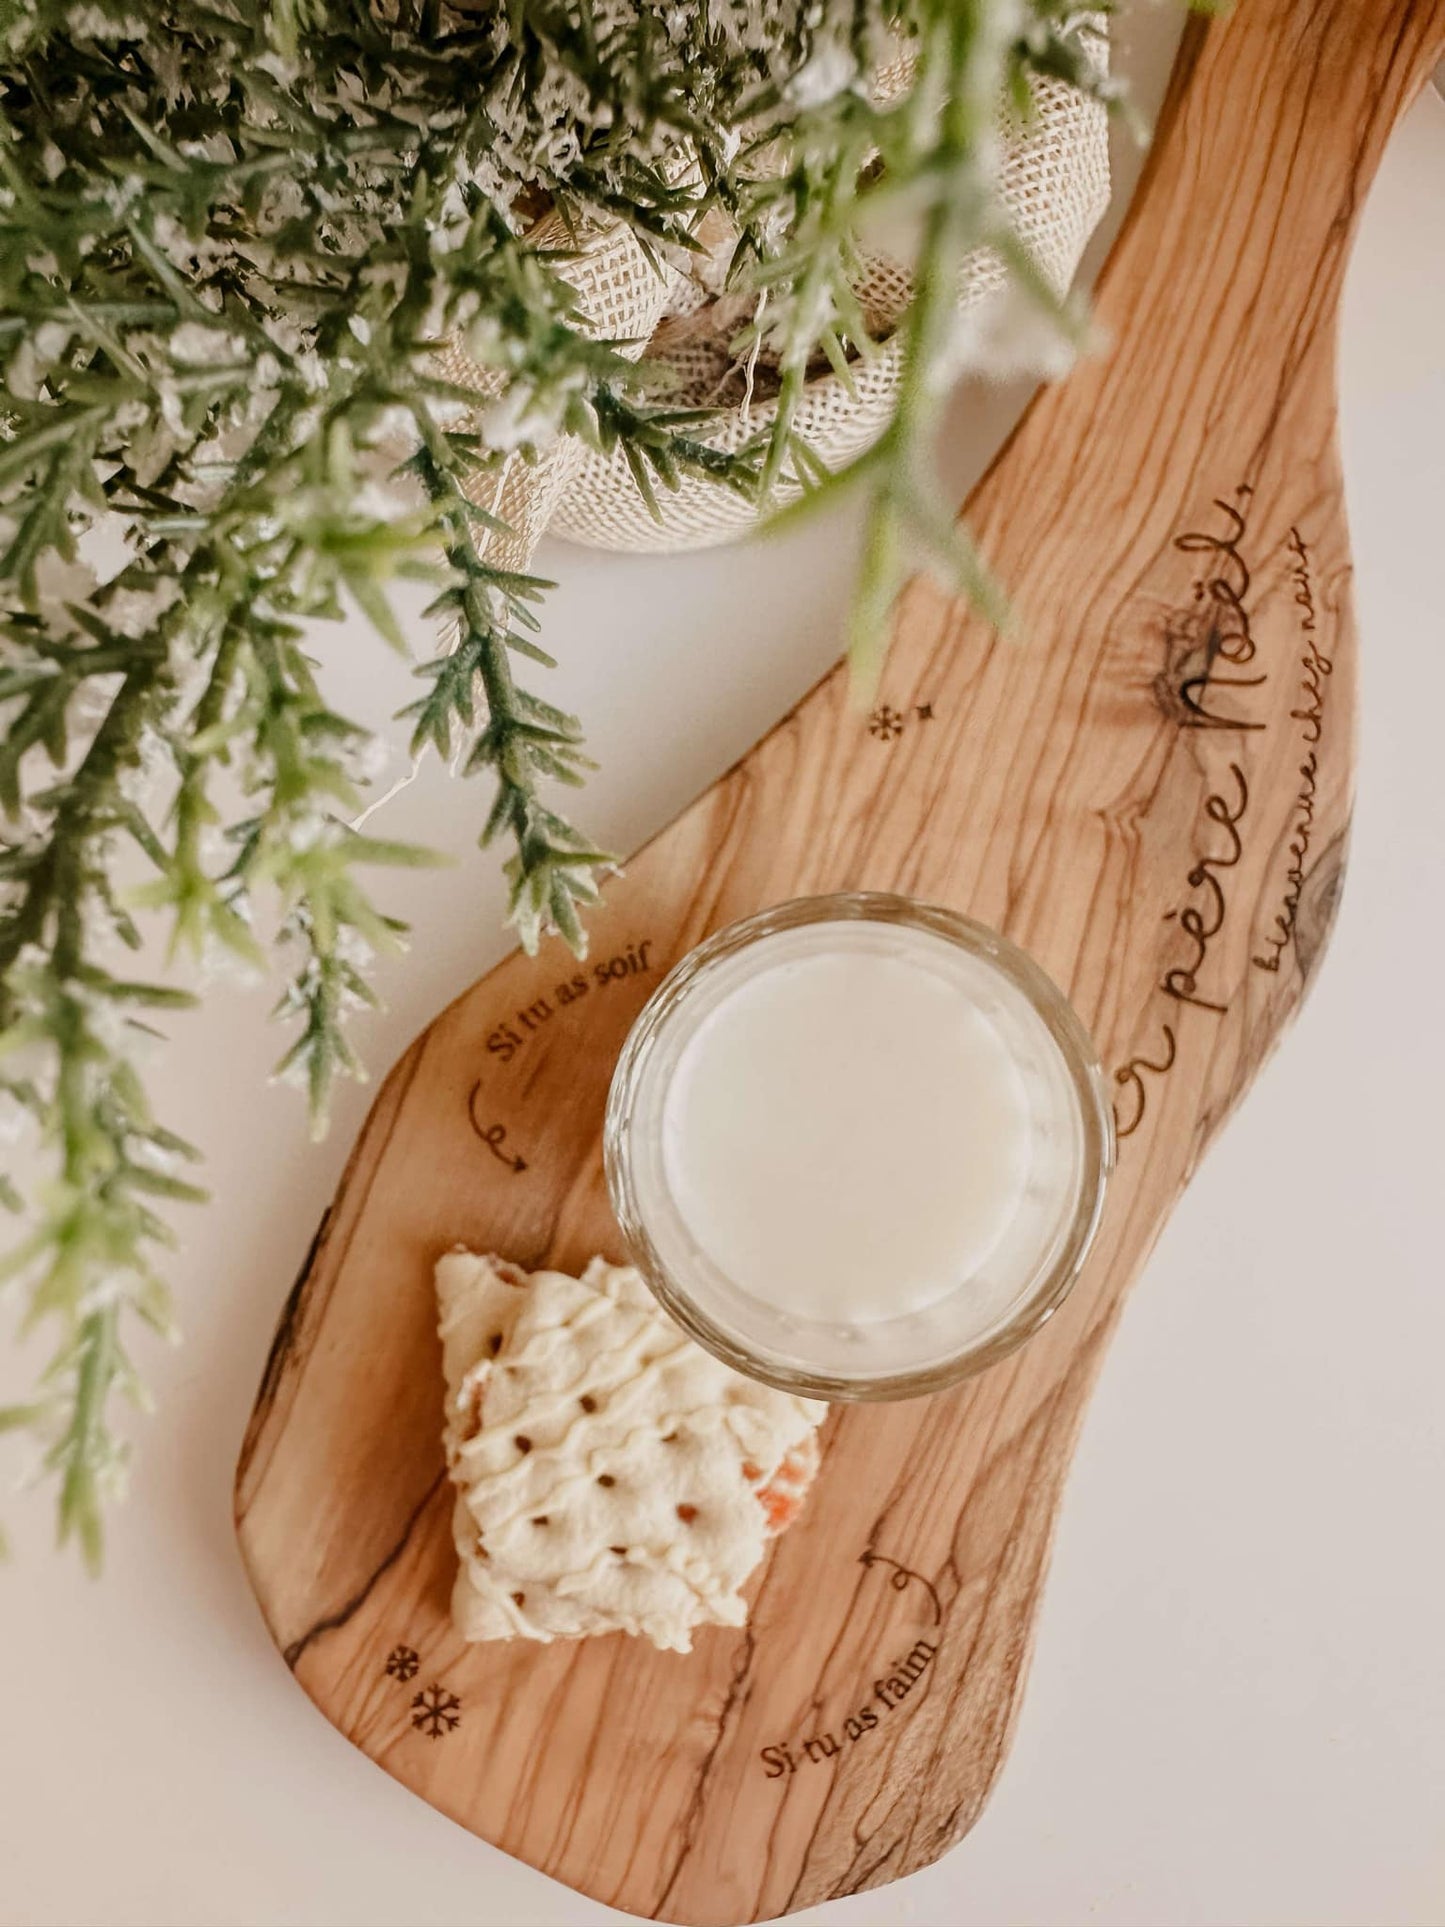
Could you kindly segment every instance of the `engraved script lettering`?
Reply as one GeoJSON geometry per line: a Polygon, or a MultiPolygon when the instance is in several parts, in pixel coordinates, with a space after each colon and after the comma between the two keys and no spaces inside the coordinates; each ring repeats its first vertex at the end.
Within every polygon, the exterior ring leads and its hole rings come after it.
{"type": "MultiPolygon", "coordinates": [[[[779,1741],[761,1748],[759,1754],[765,1778],[780,1779],[799,1771],[801,1767],[834,1760],[869,1733],[877,1730],[885,1717],[900,1710],[933,1663],[940,1647],[936,1640],[919,1637],[905,1654],[888,1659],[866,1698],[837,1725],[815,1729],[806,1736],[779,1741]]],[[[903,1593],[915,1584],[929,1596],[936,1628],[942,1621],[942,1605],[935,1585],[923,1575],[868,1545],[859,1555],[859,1563],[866,1569],[886,1569],[891,1590],[903,1593]]],[[[814,1698],[815,1714],[821,1703],[814,1698]]]]}
{"type": "Polygon", "coordinates": [[[1284,952],[1295,939],[1301,900],[1307,879],[1306,863],[1313,837],[1319,766],[1317,747],[1322,742],[1325,711],[1325,680],[1333,672],[1333,661],[1319,650],[1317,639],[1318,618],[1313,589],[1310,551],[1298,528],[1291,527],[1286,545],[1293,559],[1290,576],[1305,644],[1300,660],[1301,703],[1289,712],[1292,720],[1300,723],[1305,755],[1297,770],[1301,781],[1295,800],[1284,898],[1270,930],[1252,961],[1257,968],[1274,974],[1280,970],[1284,952]]]}
{"type": "Polygon", "coordinates": [[[1224,888],[1216,872],[1237,866],[1244,848],[1237,826],[1248,805],[1248,791],[1243,773],[1236,764],[1229,765],[1240,794],[1234,811],[1221,794],[1212,794],[1205,800],[1204,815],[1222,828],[1230,840],[1227,851],[1203,855],[1186,876],[1188,889],[1204,893],[1201,900],[1166,913],[1166,922],[1177,917],[1179,926],[1195,947],[1187,965],[1170,968],[1160,981],[1160,988],[1171,997],[1220,1014],[1227,1006],[1198,995],[1198,975],[1208,956],[1209,945],[1223,927],[1228,910],[1224,888]]]}
{"type": "Polygon", "coordinates": [[[1142,1121],[1147,1104],[1147,1092],[1144,1080],[1145,1072],[1163,1077],[1172,1069],[1177,1053],[1175,1031],[1165,1023],[1161,1028],[1166,1055],[1157,1062],[1144,1055],[1135,1056],[1114,1072],[1115,1080],[1122,1088],[1131,1090],[1135,1100],[1135,1108],[1128,1124],[1121,1122],[1116,1108],[1116,1136],[1121,1139],[1132,1135],[1142,1121]]]}
{"type": "Polygon", "coordinates": [[[820,1730],[802,1739],[774,1743],[760,1749],[759,1755],[766,1778],[778,1779],[798,1771],[803,1765],[815,1765],[837,1758],[845,1749],[879,1728],[884,1717],[899,1710],[931,1666],[939,1649],[936,1643],[920,1637],[907,1654],[890,1660],[883,1676],[874,1680],[869,1698],[835,1728],[820,1730]]]}
{"type": "MultiPolygon", "coordinates": [[[[1258,650],[1248,601],[1254,577],[1244,551],[1253,487],[1240,483],[1230,499],[1215,497],[1216,526],[1192,528],[1172,539],[1174,550],[1195,560],[1199,572],[1191,586],[1191,601],[1170,616],[1165,627],[1165,664],[1153,685],[1160,708],[1179,728],[1260,732],[1267,724],[1240,711],[1241,693],[1266,685],[1268,673],[1238,674],[1256,662],[1258,650]]],[[[1229,912],[1228,875],[1241,861],[1244,846],[1240,826],[1249,807],[1249,789],[1243,769],[1234,761],[1227,766],[1231,783],[1210,791],[1202,807],[1207,827],[1184,882],[1188,897],[1166,913],[1188,944],[1187,954],[1164,971],[1154,988],[1181,1007],[1191,1005],[1218,1017],[1227,1009],[1227,1001],[1204,985],[1211,947],[1225,927],[1229,912]]],[[[1178,1057],[1177,1025],[1160,1021],[1155,1043],[1128,1058],[1113,1074],[1121,1096],[1115,1108],[1116,1135],[1121,1140],[1134,1134],[1144,1121],[1152,1082],[1168,1077],[1178,1057]]]]}
{"type": "MultiPolygon", "coordinates": [[[[1227,838],[1227,844],[1200,855],[1186,875],[1186,887],[1195,894],[1194,900],[1167,912],[1166,921],[1176,920],[1193,947],[1185,964],[1172,966],[1161,977],[1156,988],[1178,1001],[1221,1015],[1228,1005],[1199,994],[1199,980],[1213,940],[1224,928],[1228,913],[1228,899],[1218,872],[1231,870],[1241,859],[1243,843],[1239,828],[1250,804],[1248,785],[1241,767],[1229,764],[1235,796],[1213,791],[1204,799],[1203,816],[1227,838]]],[[[1144,1120],[1148,1099],[1145,1073],[1163,1078],[1172,1069],[1177,1053],[1177,1036],[1172,1025],[1160,1023],[1162,1043],[1153,1055],[1137,1054],[1115,1072],[1115,1082],[1134,1097],[1132,1113],[1125,1122],[1115,1107],[1116,1136],[1121,1140],[1133,1134],[1144,1120]]]]}
{"type": "Polygon", "coordinates": [[[1258,688],[1267,676],[1225,673],[1252,664],[1257,651],[1245,599],[1251,586],[1251,573],[1241,549],[1247,531],[1246,510],[1253,489],[1243,483],[1235,489],[1233,503],[1216,497],[1212,505],[1223,519],[1217,530],[1191,530],[1173,539],[1174,549],[1200,559],[1201,574],[1193,581],[1190,604],[1172,614],[1165,628],[1165,669],[1155,683],[1159,700],[1184,729],[1258,731],[1266,725],[1237,713],[1237,700],[1224,693],[1258,688]]]}
{"type": "Polygon", "coordinates": [[[652,967],[648,954],[655,940],[648,939],[627,944],[626,949],[557,983],[550,996],[543,996],[516,1011],[512,1020],[496,1027],[486,1038],[486,1051],[507,1066],[528,1041],[563,1009],[589,995],[636,975],[648,973],[652,967]]]}

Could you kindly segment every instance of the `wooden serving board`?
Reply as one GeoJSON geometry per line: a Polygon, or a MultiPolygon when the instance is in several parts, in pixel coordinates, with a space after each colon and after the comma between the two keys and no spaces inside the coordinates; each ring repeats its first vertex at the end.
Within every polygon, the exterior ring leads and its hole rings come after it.
{"type": "Polygon", "coordinates": [[[1021,613],[1022,639],[1008,642],[926,582],[906,593],[876,710],[858,713],[839,669],[631,863],[595,918],[585,967],[557,944],[510,957],[436,1019],[389,1075],[285,1308],[239,1464],[235,1509],[245,1561],[276,1643],[316,1706],[385,1769],[463,1825],[560,1880],[634,1914],[682,1923],[746,1923],[885,1882],[936,1859],[971,1826],[998,1770],[1015,1712],[1058,1499],[1084,1403],[1124,1293],[1207,1145],[1299,1003],[1327,937],[1341,882],[1352,776],[1356,665],[1334,404],[1335,316],[1350,231],[1389,130],[1445,43],[1445,0],[1241,0],[1233,16],[1190,25],[1143,187],[1106,272],[1098,310],[1115,346],[1038,399],[965,510],[1021,613]],[[1097,1041],[1115,1088],[1121,1156],[1096,1250],[1066,1307],[1020,1352],[973,1382],[923,1401],[837,1410],[812,1500],[755,1580],[748,1628],[704,1631],[687,1657],[618,1636],[572,1645],[462,1644],[447,1619],[454,1562],[440,1444],[442,1383],[430,1276],[435,1256],[458,1239],[533,1267],[623,1256],[604,1190],[599,1143],[608,1081],[625,1032],[666,969],[719,925],[798,894],[862,888],[900,891],[962,910],[1010,934],[1066,988],[1097,1041]]]}

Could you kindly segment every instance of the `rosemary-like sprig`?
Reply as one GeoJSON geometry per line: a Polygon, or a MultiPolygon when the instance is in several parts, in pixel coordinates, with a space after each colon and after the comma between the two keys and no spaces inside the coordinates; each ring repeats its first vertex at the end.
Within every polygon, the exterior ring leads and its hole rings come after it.
{"type": "Polygon", "coordinates": [[[691,0],[662,11],[628,0],[520,0],[482,8],[425,0],[294,0],[258,9],[233,0],[0,0],[0,1136],[20,1145],[0,1198],[17,1219],[0,1286],[52,1346],[34,1396],[0,1412],[0,1431],[31,1434],[58,1489],[61,1532],[99,1561],[103,1502],[124,1471],[114,1400],[143,1397],[129,1354],[135,1323],[169,1331],[166,1210],[201,1194],[182,1172],[196,1153],[151,1113],[137,1052],[191,992],[129,974],[145,916],[164,919],[183,957],[281,969],[282,1074],[303,1084],[319,1129],[335,1077],[359,1074],[347,1014],[372,999],[370,961],[404,934],[365,881],[373,869],[431,858],[358,828],[373,745],[329,700],[308,648],[308,626],[360,609],[387,646],[408,647],[387,591],[398,575],[428,580],[439,647],[420,650],[411,743],[492,782],[481,838],[510,842],[511,918],[529,947],[554,928],[575,946],[609,859],[557,806],[588,768],[579,724],[535,693],[543,583],[494,560],[495,522],[474,502],[499,459],[478,429],[477,397],[442,375],[437,349],[455,338],[524,404],[524,459],[561,433],[622,453],[645,501],[691,473],[764,503],[783,484],[874,486],[854,646],[866,680],[906,558],[921,545],[956,563],[963,551],[926,488],[926,447],[958,261],[971,245],[1012,246],[992,204],[992,113],[1040,72],[1094,82],[1081,55],[1081,16],[1052,0],[691,0]],[[767,343],[782,389],[774,424],[756,447],[720,449],[706,420],[656,392],[623,343],[596,340],[567,280],[567,257],[529,242],[529,221],[547,203],[575,224],[624,217],[659,259],[686,260],[708,212],[726,213],[737,233],[733,278],[756,302],[749,350],[767,343]],[[831,478],[795,435],[795,404],[820,355],[845,379],[870,346],[855,294],[859,226],[886,193],[910,194],[926,209],[907,373],[894,426],[858,470],[831,478]],[[867,75],[898,42],[915,48],[916,81],[897,102],[874,102],[867,75]]]}

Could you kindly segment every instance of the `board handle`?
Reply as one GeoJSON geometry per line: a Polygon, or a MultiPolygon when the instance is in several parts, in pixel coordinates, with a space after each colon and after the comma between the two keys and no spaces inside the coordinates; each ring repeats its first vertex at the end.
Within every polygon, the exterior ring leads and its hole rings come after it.
{"type": "Polygon", "coordinates": [[[1226,328],[1237,353],[1254,346],[1240,318],[1252,316],[1261,339],[1281,339],[1281,308],[1301,341],[1332,332],[1343,271],[1356,220],[1392,130],[1445,52],[1445,0],[1236,0],[1232,10],[1189,20],[1139,190],[1100,286],[1101,310],[1116,277],[1129,289],[1135,314],[1139,287],[1152,283],[1159,289],[1161,330],[1172,302],[1215,302],[1228,289],[1226,328]]]}

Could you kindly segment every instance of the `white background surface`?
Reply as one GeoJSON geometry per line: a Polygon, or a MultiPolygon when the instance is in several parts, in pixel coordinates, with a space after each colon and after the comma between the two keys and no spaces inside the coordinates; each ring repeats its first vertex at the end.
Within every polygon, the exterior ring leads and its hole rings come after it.
{"type": "MultiPolygon", "coordinates": [[[[1445,1920],[1445,1534],[1445,1271],[1437,1248],[1445,1145],[1445,903],[1440,779],[1445,657],[1439,570],[1445,517],[1445,103],[1428,94],[1399,133],[1367,211],[1349,280],[1340,382],[1366,684],[1359,806],[1344,912],[1309,1008],[1183,1201],[1129,1307],[1095,1396],[1069,1489],[1014,1753],[982,1822],[953,1856],[905,1884],[798,1917],[833,1927],[1189,1927],[1198,1923],[1439,1927],[1445,1920]]],[[[276,1314],[365,1109],[364,1093],[345,1093],[330,1142],[308,1149],[295,1095],[263,1082],[279,1042],[265,1024],[266,996],[219,991],[155,1069],[163,1116],[207,1147],[214,1204],[189,1218],[175,1275],[189,1342],[148,1362],[161,1413],[138,1437],[135,1498],[113,1524],[107,1575],[98,1587],[48,1551],[49,1494],[5,1502],[19,1561],[0,1581],[0,1920],[5,1926],[528,1927],[620,1920],[472,1839],[386,1778],[324,1723],[289,1678],[251,1603],[230,1532],[232,1466],[276,1314]]],[[[603,769],[587,796],[588,821],[612,847],[631,847],[752,742],[834,655],[851,529],[836,518],[778,544],[673,561],[546,554],[566,583],[548,607],[548,638],[564,662],[549,691],[584,713],[603,769]]],[[[499,881],[470,843],[485,796],[430,773],[404,792],[383,822],[457,851],[457,871],[405,879],[394,897],[416,925],[414,954],[385,977],[391,1010],[360,1033],[378,1071],[442,1003],[501,954],[499,881]]],[[[384,652],[358,628],[327,642],[344,699],[380,717],[399,694],[384,652]]],[[[1012,399],[970,397],[954,466],[973,472],[1009,421],[1012,399]]],[[[1125,54],[1149,84],[1163,71],[1159,49],[1125,54]]]]}

